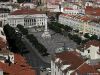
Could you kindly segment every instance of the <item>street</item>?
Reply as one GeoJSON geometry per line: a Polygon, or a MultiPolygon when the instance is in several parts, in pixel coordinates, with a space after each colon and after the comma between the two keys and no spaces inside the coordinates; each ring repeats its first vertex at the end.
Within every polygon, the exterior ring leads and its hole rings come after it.
{"type": "MultiPolygon", "coordinates": [[[[59,48],[63,47],[65,43],[65,47],[68,48],[76,48],[77,46],[78,45],[67,37],[64,37],[64,36],[57,33],[54,35],[53,35],[52,34],[56,33],[50,30],[50,34],[53,36],[50,36],[52,37],[47,39],[41,37],[41,36],[43,32],[29,32],[30,34],[34,34],[37,38],[40,43],[41,43],[47,48],[48,52],[48,53],[53,54],[54,54],[56,49],[59,48]]],[[[46,68],[50,67],[50,65],[51,57],[49,56],[44,57],[40,55],[40,54],[36,48],[30,43],[28,39],[26,39],[25,35],[23,39],[22,39],[24,43],[26,48],[26,49],[30,52],[23,55],[27,58],[26,59],[28,62],[32,67],[37,69],[37,75],[45,75],[47,74],[46,70],[45,72],[41,72],[40,69],[41,67],[46,68]]]]}
{"type": "Polygon", "coordinates": [[[40,67],[46,67],[44,68],[49,67],[50,67],[50,63],[47,63],[43,61],[42,57],[40,57],[39,53],[37,53],[35,48],[32,46],[30,42],[28,42],[28,40],[24,38],[22,39],[25,44],[27,50],[29,50],[29,53],[25,53],[24,55],[26,58],[26,59],[31,66],[36,69],[37,69],[37,75],[40,75],[40,67]]]}

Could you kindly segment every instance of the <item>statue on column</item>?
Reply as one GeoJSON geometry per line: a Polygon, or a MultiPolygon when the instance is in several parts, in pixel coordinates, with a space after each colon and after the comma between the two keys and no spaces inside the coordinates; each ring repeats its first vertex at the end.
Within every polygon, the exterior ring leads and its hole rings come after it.
{"type": "Polygon", "coordinates": [[[51,38],[51,36],[48,29],[47,24],[48,23],[45,23],[45,27],[44,31],[42,35],[43,38],[51,38]]]}

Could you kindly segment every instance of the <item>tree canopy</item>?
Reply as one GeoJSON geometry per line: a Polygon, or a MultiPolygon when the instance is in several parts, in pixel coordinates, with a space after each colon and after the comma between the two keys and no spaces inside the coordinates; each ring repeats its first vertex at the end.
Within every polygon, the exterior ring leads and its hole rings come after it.
{"type": "Polygon", "coordinates": [[[22,42],[21,37],[19,37],[18,33],[16,31],[13,27],[9,26],[9,24],[8,24],[4,26],[4,31],[7,38],[7,39],[9,46],[10,50],[15,53],[22,53],[22,52],[25,47],[24,48],[24,43],[22,42]]]}

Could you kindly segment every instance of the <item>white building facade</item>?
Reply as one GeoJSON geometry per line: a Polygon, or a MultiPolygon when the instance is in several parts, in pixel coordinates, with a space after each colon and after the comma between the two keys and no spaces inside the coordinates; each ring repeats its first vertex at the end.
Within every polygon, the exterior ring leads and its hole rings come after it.
{"type": "Polygon", "coordinates": [[[45,13],[42,13],[39,11],[28,9],[30,10],[23,9],[21,10],[17,10],[11,13],[8,17],[8,24],[13,27],[15,27],[19,24],[20,24],[27,28],[29,27],[33,27],[38,26],[36,27],[41,26],[45,26],[47,23],[47,17],[45,13]]]}
{"type": "Polygon", "coordinates": [[[0,8],[0,15],[1,27],[3,27],[5,25],[7,21],[7,17],[10,12],[11,11],[7,8],[0,8]]]}
{"type": "Polygon", "coordinates": [[[99,23],[91,22],[90,21],[91,19],[89,17],[85,16],[77,16],[79,15],[74,16],[66,14],[63,14],[59,16],[59,23],[70,26],[71,27],[74,29],[77,29],[82,32],[85,33],[95,34],[99,36],[100,38],[100,24],[99,23]]]}
{"type": "Polygon", "coordinates": [[[66,2],[62,2],[61,5],[61,12],[63,13],[75,15],[80,14],[85,14],[85,12],[82,6],[80,5],[78,5],[82,3],[77,4],[79,3],[77,2],[76,4],[75,2],[71,3],[66,2]]]}

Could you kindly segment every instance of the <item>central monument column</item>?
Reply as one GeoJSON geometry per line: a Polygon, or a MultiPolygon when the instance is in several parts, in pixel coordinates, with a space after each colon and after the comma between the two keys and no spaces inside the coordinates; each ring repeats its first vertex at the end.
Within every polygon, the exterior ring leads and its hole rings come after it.
{"type": "Polygon", "coordinates": [[[45,27],[44,31],[42,35],[43,38],[51,38],[51,36],[48,29],[47,25],[47,21],[45,21],[45,27]]]}

